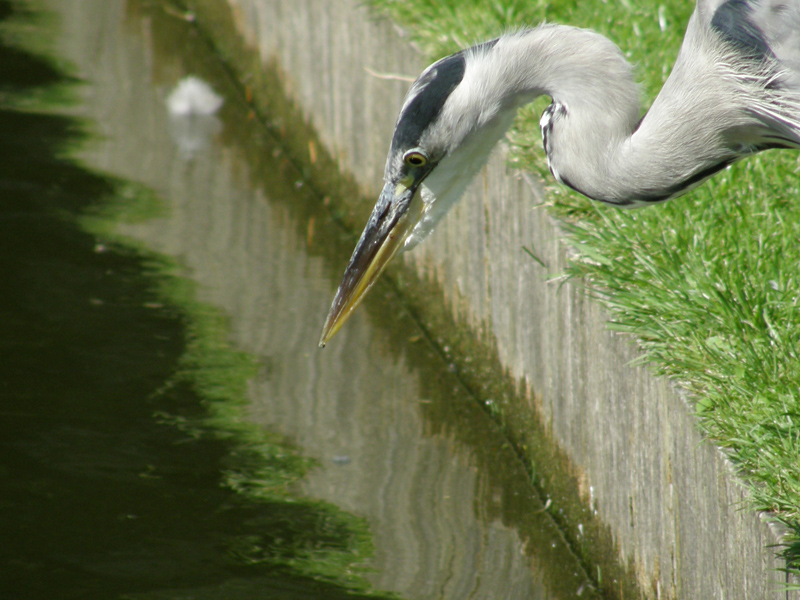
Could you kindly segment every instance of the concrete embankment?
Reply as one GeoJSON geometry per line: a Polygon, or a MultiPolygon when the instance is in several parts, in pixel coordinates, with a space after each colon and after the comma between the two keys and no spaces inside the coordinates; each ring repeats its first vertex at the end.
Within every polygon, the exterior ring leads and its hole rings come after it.
{"type": "MultiPolygon", "coordinates": [[[[638,356],[632,341],[607,331],[604,311],[572,283],[561,285],[547,280],[565,269],[567,257],[557,225],[546,215],[541,190],[506,167],[499,151],[462,201],[428,241],[404,258],[409,271],[443,291],[438,300],[489,352],[521,392],[515,401],[492,398],[507,413],[506,426],[522,455],[531,463],[543,489],[563,489],[566,536],[584,548],[587,559],[600,565],[605,589],[628,589],[621,576],[632,577],[639,593],[651,598],[749,599],[798,597],[782,590],[785,580],[773,547],[779,540],[758,514],[742,509],[745,493],[722,454],[702,439],[689,407],[669,382],[652,376],[646,368],[629,366],[638,356]],[[554,447],[549,451],[565,460],[561,482],[531,449],[544,436],[554,447]],[[545,267],[530,258],[522,248],[532,248],[545,267]],[[579,500],[577,509],[566,496],[579,500]]],[[[426,64],[390,22],[377,22],[358,1],[294,0],[199,0],[189,3],[200,23],[233,63],[234,71],[246,68],[245,54],[260,56],[261,64],[275,63],[284,75],[283,84],[343,171],[354,177],[365,193],[377,197],[394,120],[408,83],[383,74],[415,76],[426,64]]],[[[262,90],[240,70],[239,75],[257,98],[262,90]]],[[[424,324],[430,320],[423,305],[412,306],[424,324]]],[[[443,344],[458,348],[445,334],[443,344]]]]}

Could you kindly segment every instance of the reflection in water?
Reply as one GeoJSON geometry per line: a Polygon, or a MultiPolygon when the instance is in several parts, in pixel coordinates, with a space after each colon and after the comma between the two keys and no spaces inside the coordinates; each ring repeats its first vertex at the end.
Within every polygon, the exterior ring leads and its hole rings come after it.
{"type": "MultiPolygon", "coordinates": [[[[334,247],[346,255],[352,242],[333,227],[310,184],[273,140],[265,136],[195,29],[155,7],[117,0],[51,0],[60,22],[59,54],[74,63],[86,79],[80,104],[68,110],[85,117],[102,137],[83,144],[81,163],[114,176],[101,177],[58,157],[77,144],[75,119],[7,109],[0,113],[3,130],[3,220],[9,224],[1,258],[8,293],[2,295],[3,405],[0,471],[7,482],[0,497],[0,597],[249,598],[338,598],[378,589],[412,598],[572,598],[580,588],[589,597],[585,576],[532,492],[527,474],[471,397],[424,342],[406,340],[416,326],[391,300],[375,293],[370,310],[393,314],[394,330],[375,333],[364,310],[330,349],[316,351],[316,338],[343,256],[326,257],[334,247]],[[185,148],[171,141],[166,95],[189,72],[211,83],[224,100],[213,146],[185,148]]],[[[14,84],[18,91],[59,81],[58,73],[24,53],[1,48],[0,64],[38,65],[41,79],[14,84]]]]}
{"type": "MultiPolygon", "coordinates": [[[[97,242],[104,217],[140,218],[155,213],[151,195],[138,186],[96,175],[58,157],[79,139],[77,121],[32,110],[31,94],[64,81],[47,64],[0,46],[0,62],[9,73],[25,68],[26,80],[4,80],[4,88],[14,94],[0,111],[0,137],[3,235],[0,255],[5,291],[0,297],[3,356],[0,371],[4,399],[0,424],[0,472],[4,478],[0,506],[0,596],[4,598],[169,597],[218,597],[351,598],[335,581],[368,551],[359,520],[328,504],[292,498],[289,487],[313,465],[275,437],[238,423],[215,406],[214,386],[226,388],[226,398],[253,375],[252,360],[220,346],[197,348],[219,336],[219,316],[186,301],[167,309],[160,301],[167,291],[173,300],[190,296],[180,280],[162,276],[167,264],[153,254],[136,253],[108,238],[97,242]],[[78,221],[91,228],[94,234],[77,229],[78,221]]],[[[0,4],[8,19],[8,5],[0,4]]]]}
{"type": "Polygon", "coordinates": [[[223,99],[213,91],[210,85],[195,76],[188,76],[180,81],[165,99],[169,118],[171,137],[180,149],[182,156],[187,160],[191,159],[196,153],[209,146],[213,137],[221,131],[223,125],[215,115],[223,103],[223,99]]]}

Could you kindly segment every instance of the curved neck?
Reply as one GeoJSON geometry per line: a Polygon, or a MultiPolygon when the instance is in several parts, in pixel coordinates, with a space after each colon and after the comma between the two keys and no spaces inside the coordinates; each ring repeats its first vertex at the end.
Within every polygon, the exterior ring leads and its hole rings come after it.
{"type": "Polygon", "coordinates": [[[680,57],[670,78],[648,114],[642,120],[638,87],[633,78],[631,67],[615,44],[596,32],[562,26],[548,25],[502,38],[495,47],[496,61],[488,55],[466,76],[487,77],[502,89],[506,109],[516,107],[542,94],[553,98],[554,107],[543,115],[542,126],[550,169],[559,181],[594,199],[625,206],[662,201],[678,195],[740,156],[724,142],[709,139],[721,131],[720,120],[736,118],[737,112],[722,102],[726,95],[715,70],[719,65],[702,52],[703,36],[691,21],[685,44],[694,59],[690,67],[680,57]],[[679,89],[682,80],[692,80],[695,90],[679,89]],[[701,108],[697,96],[706,99],[701,108]],[[498,64],[505,68],[490,72],[498,64]]]}
{"type": "Polygon", "coordinates": [[[465,77],[490,78],[493,90],[501,89],[505,109],[511,109],[526,103],[541,95],[551,96],[554,103],[542,117],[542,130],[551,171],[558,180],[591,197],[604,199],[608,188],[618,186],[615,162],[635,131],[640,120],[641,110],[638,87],[634,80],[631,66],[614,43],[593,31],[558,25],[544,25],[534,29],[501,38],[493,50],[494,57],[487,53],[484,61],[476,57],[474,68],[470,69],[470,59],[465,77]]]}

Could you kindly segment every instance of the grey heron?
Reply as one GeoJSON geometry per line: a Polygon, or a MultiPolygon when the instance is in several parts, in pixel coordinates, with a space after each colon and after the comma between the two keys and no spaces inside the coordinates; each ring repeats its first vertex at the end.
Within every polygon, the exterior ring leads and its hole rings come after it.
{"type": "Polygon", "coordinates": [[[800,0],[698,0],[672,72],[644,117],[632,68],[616,44],[596,32],[552,23],[513,32],[439,60],[424,70],[408,91],[397,120],[385,168],[384,187],[349,262],[324,326],[319,346],[323,346],[340,328],[393,257],[421,242],[460,197],[473,176],[485,163],[491,150],[507,131],[518,108],[543,94],[552,100],[539,121],[551,175],[559,182],[592,199],[623,207],[645,206],[675,198],[737,160],[754,153],[772,148],[800,148],[800,0]]]}

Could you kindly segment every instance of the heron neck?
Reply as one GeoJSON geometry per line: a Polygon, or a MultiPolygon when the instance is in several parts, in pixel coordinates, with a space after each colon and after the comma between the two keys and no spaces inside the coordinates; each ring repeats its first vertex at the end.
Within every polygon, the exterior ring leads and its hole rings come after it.
{"type": "Polygon", "coordinates": [[[544,26],[510,40],[506,46],[497,45],[511,60],[513,73],[506,82],[509,97],[514,101],[544,94],[552,97],[558,108],[543,125],[550,168],[556,178],[590,198],[624,206],[663,201],[680,194],[734,160],[737,154],[724,143],[707,143],[720,129],[718,119],[737,119],[735,107],[727,106],[724,99],[736,96],[722,94],[715,60],[703,50],[704,37],[692,19],[688,27],[684,49],[664,89],[642,120],[638,88],[633,78],[631,67],[617,47],[605,37],[590,31],[560,26],[544,26]],[[680,74],[689,67],[681,56],[693,55],[691,78],[680,74]],[[692,80],[696,90],[679,89],[682,80],[692,80]],[[698,110],[698,96],[704,99],[703,110],[698,110]]]}
{"type": "Polygon", "coordinates": [[[494,49],[497,54],[494,58],[489,55],[483,69],[503,90],[505,108],[511,109],[526,103],[541,95],[551,96],[558,110],[552,112],[552,118],[547,129],[543,118],[543,132],[546,136],[546,148],[551,169],[559,180],[589,196],[597,198],[619,184],[616,163],[622,159],[640,120],[639,89],[633,77],[632,68],[617,46],[605,37],[593,31],[558,25],[544,25],[531,30],[502,38],[494,49]],[[494,65],[503,65],[503,69],[496,69],[494,65]]]}

